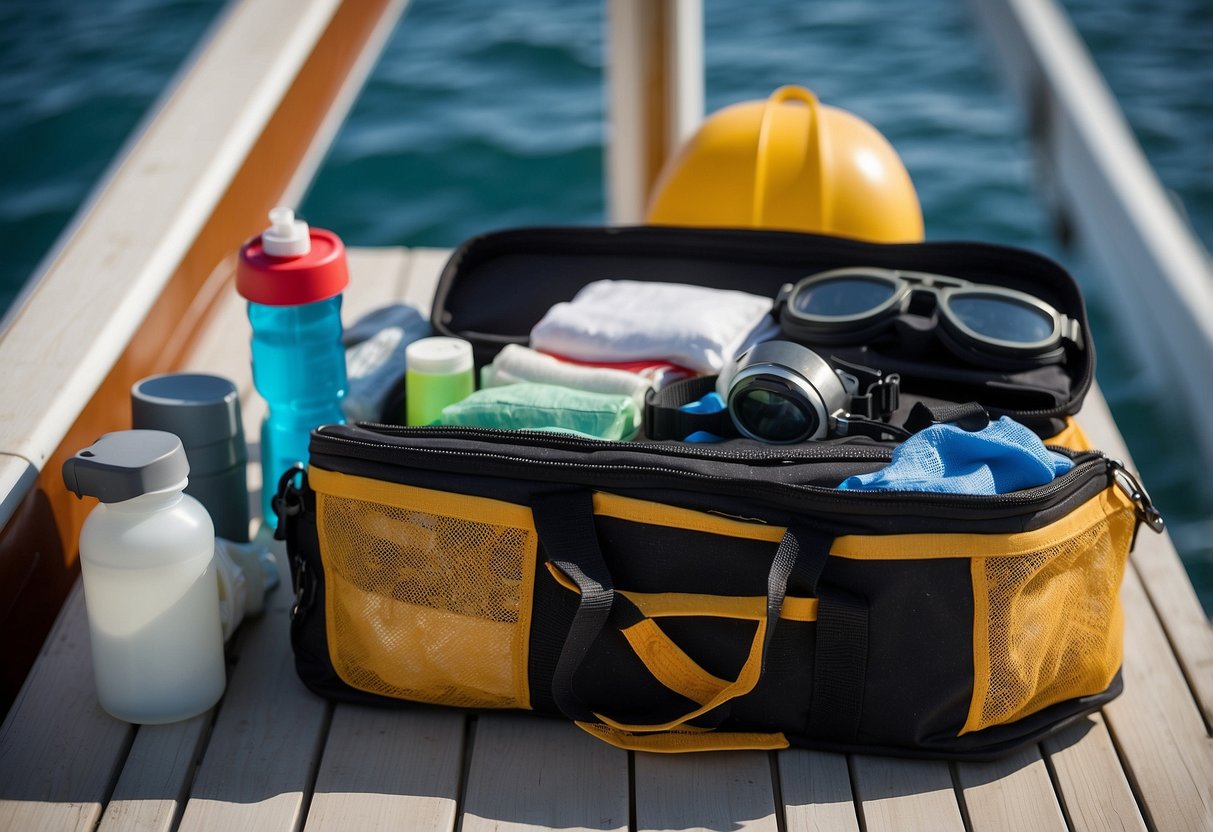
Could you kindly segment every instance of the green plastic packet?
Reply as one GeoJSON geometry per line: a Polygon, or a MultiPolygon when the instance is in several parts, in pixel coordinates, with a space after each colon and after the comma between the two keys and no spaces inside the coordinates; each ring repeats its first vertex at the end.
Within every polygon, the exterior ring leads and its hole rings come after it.
{"type": "Polygon", "coordinates": [[[640,427],[640,414],[635,400],[629,395],[593,393],[555,385],[532,383],[521,383],[479,390],[461,401],[443,408],[438,425],[523,430],[558,430],[606,440],[625,440],[634,437],[640,427]]]}

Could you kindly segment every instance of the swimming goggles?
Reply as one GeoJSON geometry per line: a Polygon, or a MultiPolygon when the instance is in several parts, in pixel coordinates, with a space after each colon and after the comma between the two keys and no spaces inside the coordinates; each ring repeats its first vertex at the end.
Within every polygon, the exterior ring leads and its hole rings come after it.
{"type": "Polygon", "coordinates": [[[933,317],[937,338],[955,354],[971,362],[1010,368],[1063,362],[1066,342],[1082,347],[1080,324],[1037,297],[1004,287],[977,283],[945,275],[870,267],[848,267],[812,274],[781,289],[773,311],[787,337],[804,343],[835,345],[861,343],[890,329],[896,319],[909,313],[933,317]]]}

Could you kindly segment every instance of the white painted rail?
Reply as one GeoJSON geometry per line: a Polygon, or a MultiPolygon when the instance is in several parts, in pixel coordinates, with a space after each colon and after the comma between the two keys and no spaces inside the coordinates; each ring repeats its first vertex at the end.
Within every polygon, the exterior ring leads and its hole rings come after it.
{"type": "MultiPolygon", "coordinates": [[[[0,451],[40,471],[126,348],[208,222],[265,131],[290,103],[288,93],[341,10],[341,0],[244,0],[228,9],[192,62],[167,93],[69,231],[0,336],[0,364],[3,368],[5,393],[0,409],[0,451]]],[[[318,124],[302,123],[296,129],[313,131],[301,159],[291,159],[286,181],[278,184],[273,199],[298,198],[379,50],[367,48],[318,124]]],[[[377,35],[381,44],[405,4],[393,2],[377,35]]]]}
{"type": "Polygon", "coordinates": [[[606,178],[608,213],[612,224],[627,224],[643,222],[648,196],[664,162],[701,123],[704,105],[702,0],[608,0],[608,135],[606,143],[606,178]]]}
{"type": "MultiPolygon", "coordinates": [[[[1197,425],[1208,425],[1213,396],[1213,267],[1208,254],[1168,197],[1133,136],[1115,100],[1069,20],[1053,0],[971,0],[1004,72],[1028,115],[1029,130],[1053,196],[1077,232],[1080,243],[1115,289],[1108,294],[1118,300],[1132,325],[1124,333],[1165,388],[1178,391],[1197,425]]],[[[1209,466],[1213,466],[1213,431],[1205,429],[1192,438],[1209,466]]]]}

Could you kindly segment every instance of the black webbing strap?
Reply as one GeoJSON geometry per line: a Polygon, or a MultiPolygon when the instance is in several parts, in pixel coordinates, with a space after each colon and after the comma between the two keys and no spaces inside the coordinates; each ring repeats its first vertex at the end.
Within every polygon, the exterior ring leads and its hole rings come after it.
{"type": "Polygon", "coordinates": [[[805,553],[796,562],[794,575],[798,589],[807,590],[818,599],[812,694],[808,729],[811,736],[825,739],[849,742],[854,740],[858,731],[862,709],[868,649],[868,610],[865,602],[857,598],[845,597],[820,586],[820,579],[827,563],[833,537],[810,528],[801,527],[788,530],[795,535],[805,553]]]}
{"type": "Polygon", "coordinates": [[[938,403],[930,405],[920,401],[914,405],[905,421],[905,428],[913,434],[932,425],[946,423],[954,424],[966,431],[976,431],[985,428],[990,422],[990,417],[984,406],[976,402],[956,403],[938,403]]]}
{"type": "Polygon", "coordinates": [[[862,600],[818,593],[819,600],[814,663],[813,693],[807,730],[812,737],[839,742],[854,742],[858,732],[864,696],[868,647],[868,607],[862,600]]]}
{"type": "Polygon", "coordinates": [[[840,595],[818,593],[818,637],[813,662],[813,701],[809,710],[809,734],[820,739],[841,742],[853,742],[858,734],[860,715],[864,709],[864,687],[867,675],[867,604],[856,598],[844,598],[840,595]]]}
{"type": "MultiPolygon", "coordinates": [[[[784,534],[773,556],[768,573],[767,590],[766,624],[761,654],[760,678],[765,667],[791,577],[795,574],[811,587],[815,587],[828,555],[830,540],[808,530],[790,528],[784,534]],[[808,546],[809,556],[801,558],[803,544],[808,546]]],[[[689,724],[700,728],[715,729],[730,715],[732,702],[726,702],[693,720],[689,724]]],[[[616,602],[628,624],[643,619],[643,614],[622,594],[616,602]]]]}
{"type": "MultiPolygon", "coordinates": [[[[800,559],[802,542],[806,530],[789,528],[784,534],[774,555],[768,576],[767,595],[766,628],[763,649],[763,665],[765,670],[765,663],[788,588],[788,582],[800,559]]],[[[818,576],[824,563],[824,557],[821,564],[815,567],[818,576]]],[[[803,571],[814,569],[812,564],[807,564],[803,571]]]]}
{"type": "Polygon", "coordinates": [[[593,521],[592,494],[587,490],[546,493],[535,497],[532,502],[532,511],[536,529],[547,560],[572,580],[580,591],[579,604],[552,676],[553,698],[558,708],[570,719],[594,721],[594,715],[579,702],[573,693],[573,676],[607,621],[614,601],[613,582],[601,554],[593,521]]]}

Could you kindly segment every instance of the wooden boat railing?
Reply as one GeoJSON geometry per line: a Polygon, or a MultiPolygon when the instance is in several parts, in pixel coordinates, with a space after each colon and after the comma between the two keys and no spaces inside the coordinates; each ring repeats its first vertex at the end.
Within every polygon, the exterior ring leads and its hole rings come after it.
{"type": "Polygon", "coordinates": [[[406,4],[404,0],[246,0],[230,5],[61,239],[0,333],[4,386],[0,437],[0,625],[6,631],[0,710],[11,701],[74,579],[75,542],[88,507],[65,490],[59,473],[63,460],[107,431],[130,427],[129,389],[140,377],[175,370],[218,296],[230,290],[231,270],[218,267],[246,238],[260,230],[272,205],[300,197],[406,4]]]}

